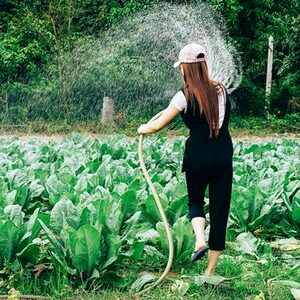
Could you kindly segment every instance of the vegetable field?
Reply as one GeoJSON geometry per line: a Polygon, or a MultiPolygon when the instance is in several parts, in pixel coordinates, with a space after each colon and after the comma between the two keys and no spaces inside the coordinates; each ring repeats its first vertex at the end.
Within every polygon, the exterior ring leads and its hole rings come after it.
{"type": "MultiPolygon", "coordinates": [[[[33,139],[27,143],[17,138],[0,138],[0,294],[7,294],[13,287],[23,293],[46,294],[55,289],[59,295],[71,296],[75,289],[103,289],[112,288],[137,291],[146,283],[158,277],[168,260],[168,245],[163,225],[155,203],[141,171],[138,159],[138,138],[131,140],[122,135],[90,137],[74,134],[57,141],[47,142],[41,139],[33,139]],[[138,271],[148,271],[143,275],[138,271]],[[25,283],[20,284],[20,276],[25,283]]],[[[275,139],[271,142],[242,142],[234,139],[234,177],[231,207],[227,231],[227,246],[223,259],[234,260],[240,267],[246,262],[248,267],[241,267],[235,277],[246,282],[253,279],[256,266],[269,266],[280,262],[281,276],[269,278],[269,283],[286,286],[286,299],[295,299],[300,290],[300,140],[275,139]]],[[[188,276],[190,270],[195,266],[189,261],[194,245],[194,236],[191,224],[188,220],[187,194],[184,174],[180,172],[185,140],[183,136],[170,140],[164,137],[146,136],[144,140],[143,154],[146,166],[158,192],[172,230],[175,248],[173,270],[187,274],[171,285],[179,293],[188,295],[191,289],[202,286],[206,279],[200,275],[188,276]]],[[[230,281],[225,271],[216,267],[217,275],[210,279],[212,285],[223,285],[230,281]]],[[[206,200],[207,223],[206,235],[209,231],[208,196],[207,189],[206,200]]],[[[253,295],[260,293],[254,289],[253,295]]]]}

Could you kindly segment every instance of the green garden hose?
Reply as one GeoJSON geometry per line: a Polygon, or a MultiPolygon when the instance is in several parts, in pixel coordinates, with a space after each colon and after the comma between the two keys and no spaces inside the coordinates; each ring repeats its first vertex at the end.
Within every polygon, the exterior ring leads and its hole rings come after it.
{"type": "MultiPolygon", "coordinates": [[[[173,258],[174,254],[174,247],[172,234],[170,230],[168,222],[166,218],[165,213],[163,209],[157,193],[153,184],[146,169],[143,158],[142,153],[143,138],[143,134],[140,134],[139,144],[138,149],[139,159],[142,171],[154,197],[160,214],[165,228],[168,240],[169,250],[169,257],[167,265],[164,272],[162,274],[158,280],[146,288],[141,291],[137,293],[134,294],[136,295],[140,295],[145,292],[156,286],[163,281],[163,280],[167,275],[172,265],[173,258]]],[[[164,110],[154,116],[147,124],[158,118],[164,111],[164,110]]]]}

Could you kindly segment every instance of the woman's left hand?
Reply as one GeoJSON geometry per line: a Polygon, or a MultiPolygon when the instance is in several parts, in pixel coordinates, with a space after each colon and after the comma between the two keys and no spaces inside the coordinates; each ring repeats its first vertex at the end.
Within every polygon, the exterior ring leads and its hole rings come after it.
{"type": "Polygon", "coordinates": [[[145,134],[147,124],[142,124],[138,129],[138,133],[141,134],[145,134]]]}

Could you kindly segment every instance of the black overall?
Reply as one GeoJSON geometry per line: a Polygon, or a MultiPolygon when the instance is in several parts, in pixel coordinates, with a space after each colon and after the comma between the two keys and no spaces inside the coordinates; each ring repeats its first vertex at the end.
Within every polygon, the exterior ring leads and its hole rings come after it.
{"type": "Polygon", "coordinates": [[[190,221],[195,217],[205,217],[204,207],[205,203],[204,198],[206,187],[209,186],[209,207],[210,229],[208,244],[211,250],[225,250],[226,227],[228,219],[231,197],[233,170],[232,166],[233,146],[230,134],[229,135],[228,126],[230,117],[231,105],[225,86],[226,96],[225,116],[217,138],[209,139],[209,126],[203,111],[201,117],[198,102],[194,101],[197,110],[193,116],[193,109],[190,101],[188,101],[187,112],[181,111],[181,116],[185,124],[189,129],[189,136],[186,141],[182,166],[182,172],[185,172],[188,196],[189,217],[190,221]]]}

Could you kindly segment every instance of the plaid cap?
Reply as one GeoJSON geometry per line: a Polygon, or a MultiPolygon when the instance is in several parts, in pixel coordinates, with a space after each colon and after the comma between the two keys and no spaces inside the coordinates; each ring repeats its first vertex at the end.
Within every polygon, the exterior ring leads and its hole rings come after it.
{"type": "Polygon", "coordinates": [[[192,63],[205,61],[207,60],[206,57],[207,56],[205,48],[200,45],[195,43],[192,43],[185,46],[180,50],[178,60],[178,61],[173,65],[175,69],[177,67],[182,63],[192,63]],[[201,53],[205,54],[203,55],[205,56],[201,58],[197,58],[197,56],[201,53]]]}

